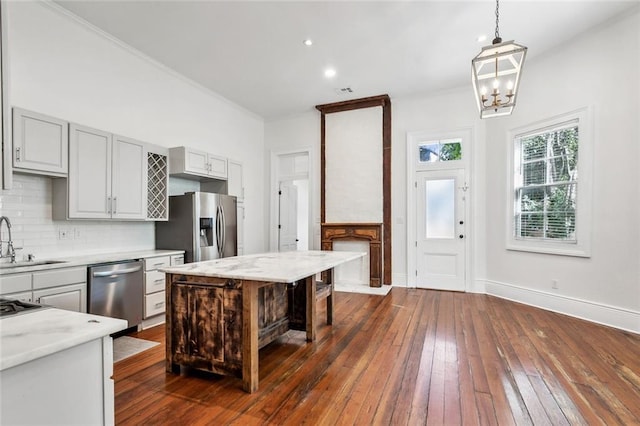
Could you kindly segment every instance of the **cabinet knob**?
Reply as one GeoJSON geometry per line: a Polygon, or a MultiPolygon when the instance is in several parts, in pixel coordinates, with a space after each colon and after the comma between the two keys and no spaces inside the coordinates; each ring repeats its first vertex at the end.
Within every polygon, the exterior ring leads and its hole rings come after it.
{"type": "Polygon", "coordinates": [[[461,233],[459,236],[460,239],[463,239],[464,237],[463,233],[462,235],[461,233]]]}

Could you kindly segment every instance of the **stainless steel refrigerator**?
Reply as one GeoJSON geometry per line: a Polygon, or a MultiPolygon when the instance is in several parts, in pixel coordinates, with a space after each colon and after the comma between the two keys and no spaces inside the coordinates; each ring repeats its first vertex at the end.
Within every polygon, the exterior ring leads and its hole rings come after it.
{"type": "Polygon", "coordinates": [[[169,220],[165,222],[156,222],[155,232],[157,249],[170,249],[185,250],[185,262],[195,262],[233,256],[237,255],[237,197],[204,192],[190,192],[182,195],[173,196],[169,197],[169,220]]]}

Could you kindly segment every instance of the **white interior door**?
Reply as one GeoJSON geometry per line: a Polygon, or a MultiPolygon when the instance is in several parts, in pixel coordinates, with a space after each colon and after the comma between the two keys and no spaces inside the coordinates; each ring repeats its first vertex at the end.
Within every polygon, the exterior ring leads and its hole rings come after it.
{"type": "Polygon", "coordinates": [[[298,201],[297,188],[292,181],[280,182],[279,197],[279,251],[293,251],[297,250],[297,219],[298,221],[297,209],[298,201]]]}
{"type": "Polygon", "coordinates": [[[465,291],[465,244],[464,192],[463,187],[465,182],[463,169],[425,171],[416,173],[417,178],[416,217],[417,222],[416,251],[416,286],[420,288],[460,291],[465,291]]]}

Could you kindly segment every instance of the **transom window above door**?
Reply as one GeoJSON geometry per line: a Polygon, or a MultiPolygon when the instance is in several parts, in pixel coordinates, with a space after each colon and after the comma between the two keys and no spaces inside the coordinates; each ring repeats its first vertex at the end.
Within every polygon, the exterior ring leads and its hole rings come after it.
{"type": "Polygon", "coordinates": [[[462,139],[457,138],[455,139],[432,140],[419,143],[418,147],[419,151],[419,163],[432,163],[448,161],[462,160],[462,139]]]}

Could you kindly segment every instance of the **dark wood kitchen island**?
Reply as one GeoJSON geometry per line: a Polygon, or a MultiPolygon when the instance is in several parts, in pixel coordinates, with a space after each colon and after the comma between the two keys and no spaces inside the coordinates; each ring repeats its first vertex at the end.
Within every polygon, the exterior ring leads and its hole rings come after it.
{"type": "Polygon", "coordinates": [[[333,251],[295,251],[239,256],[189,264],[163,269],[166,274],[166,370],[178,374],[181,366],[242,378],[243,389],[251,394],[258,389],[258,362],[260,349],[291,329],[302,329],[306,331],[308,342],[316,339],[316,299],[319,291],[328,297],[327,313],[330,324],[333,306],[331,302],[333,295],[332,271],[335,266],[363,257],[365,253],[333,251]],[[324,283],[316,283],[315,275],[322,272],[326,278],[324,283]]]}

